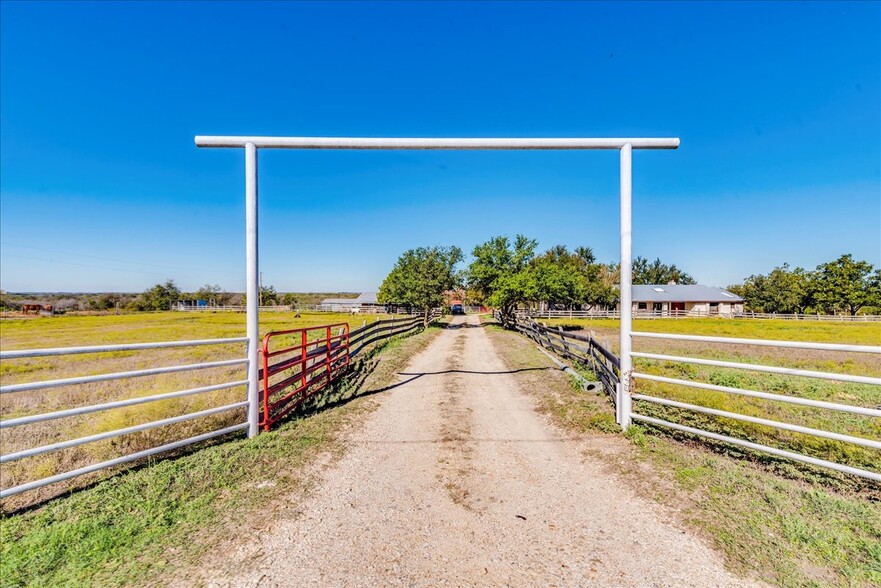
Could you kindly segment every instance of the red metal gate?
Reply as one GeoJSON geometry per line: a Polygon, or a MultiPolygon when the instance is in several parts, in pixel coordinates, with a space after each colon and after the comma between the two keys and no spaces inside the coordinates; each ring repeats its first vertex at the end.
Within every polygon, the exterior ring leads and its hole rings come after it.
{"type": "Polygon", "coordinates": [[[323,389],[346,371],[350,363],[349,346],[349,325],[344,323],[314,327],[270,332],[263,338],[262,355],[263,363],[261,376],[263,384],[262,408],[260,426],[265,431],[269,431],[271,427],[310,396],[323,389]],[[286,345],[274,350],[270,349],[273,339],[280,345],[286,345]],[[339,331],[335,336],[334,329],[339,331]]]}

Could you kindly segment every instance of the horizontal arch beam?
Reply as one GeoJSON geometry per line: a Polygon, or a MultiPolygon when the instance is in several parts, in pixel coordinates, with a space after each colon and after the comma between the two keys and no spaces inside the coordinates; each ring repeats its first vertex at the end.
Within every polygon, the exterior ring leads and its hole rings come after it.
{"type": "Polygon", "coordinates": [[[314,149],[414,150],[569,150],[620,149],[628,143],[634,149],[676,149],[679,145],[679,138],[375,138],[353,137],[277,137],[255,136],[195,136],[196,147],[243,148],[249,143],[259,148],[314,149]]]}

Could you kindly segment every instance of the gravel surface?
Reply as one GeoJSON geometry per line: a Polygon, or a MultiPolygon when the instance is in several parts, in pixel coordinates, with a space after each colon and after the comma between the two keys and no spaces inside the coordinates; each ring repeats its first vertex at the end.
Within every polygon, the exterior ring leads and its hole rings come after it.
{"type": "Polygon", "coordinates": [[[539,415],[501,359],[475,317],[459,317],[400,373],[398,386],[378,397],[382,405],[349,435],[347,453],[324,472],[315,491],[298,508],[298,514],[277,519],[264,532],[228,550],[221,563],[202,571],[210,586],[738,586],[755,585],[725,572],[720,556],[699,539],[685,531],[664,508],[637,495],[600,464],[585,459],[579,439],[569,439],[539,415]]]}

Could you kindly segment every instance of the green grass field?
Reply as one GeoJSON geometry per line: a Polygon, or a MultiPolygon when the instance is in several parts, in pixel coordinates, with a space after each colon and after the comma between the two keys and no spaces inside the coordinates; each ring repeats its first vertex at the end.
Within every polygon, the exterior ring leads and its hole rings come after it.
{"type": "MultiPolygon", "coordinates": [[[[847,383],[726,368],[635,358],[635,371],[675,378],[871,408],[881,407],[881,386],[847,383]]],[[[786,403],[637,379],[636,392],[721,410],[875,440],[881,439],[881,419],[830,410],[798,406],[786,403]]],[[[741,338],[881,345],[881,323],[868,323],[703,319],[634,320],[634,331],[695,334],[741,338]]],[[[881,373],[881,357],[875,354],[848,353],[638,338],[633,339],[633,350],[638,351],[879,377],[881,373]]],[[[635,402],[635,412],[866,469],[879,471],[881,462],[881,451],[800,433],[643,402],[635,402]]],[[[599,340],[608,342],[614,351],[618,351],[618,326],[616,320],[560,319],[547,321],[549,326],[576,325],[584,331],[593,331],[599,340]]]]}
{"type": "MultiPolygon", "coordinates": [[[[36,317],[0,320],[0,346],[4,350],[237,337],[245,336],[245,314],[235,313],[198,313],[164,312],[113,315],[36,317]]],[[[246,379],[246,366],[242,365],[6,394],[0,404],[0,416],[5,419],[246,379]]],[[[59,419],[0,431],[4,453],[82,437],[245,400],[245,387],[241,387],[59,419]]],[[[3,385],[245,357],[245,343],[223,345],[6,360],[0,366],[0,379],[3,385]]],[[[2,465],[3,488],[199,434],[244,421],[244,408],[92,443],[2,465]]],[[[325,313],[271,313],[261,314],[261,334],[272,331],[348,322],[353,330],[366,322],[376,321],[378,316],[325,313]]],[[[8,499],[6,507],[20,506],[25,501],[46,499],[69,486],[60,484],[8,499]]],[[[83,486],[103,476],[97,473],[71,481],[71,487],[83,486]]],[[[314,338],[324,336],[316,331],[314,338]]]]}

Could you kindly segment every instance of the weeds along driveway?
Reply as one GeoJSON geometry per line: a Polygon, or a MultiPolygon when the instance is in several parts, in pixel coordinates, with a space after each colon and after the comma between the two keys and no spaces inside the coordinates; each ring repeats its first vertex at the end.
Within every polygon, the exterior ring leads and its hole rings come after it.
{"type": "MultiPolygon", "coordinates": [[[[726,572],[719,555],[676,523],[668,510],[638,495],[600,463],[584,460],[582,441],[562,433],[536,412],[534,403],[520,387],[514,371],[507,369],[490,338],[474,317],[460,317],[399,373],[399,385],[380,397],[380,407],[346,437],[347,453],[325,471],[310,497],[297,506],[296,513],[277,519],[262,533],[212,556],[197,575],[176,578],[182,586],[198,580],[215,586],[300,585],[304,586],[469,585],[735,586],[751,584],[726,572]]],[[[546,371],[546,377],[561,377],[558,372],[546,371]]]]}

